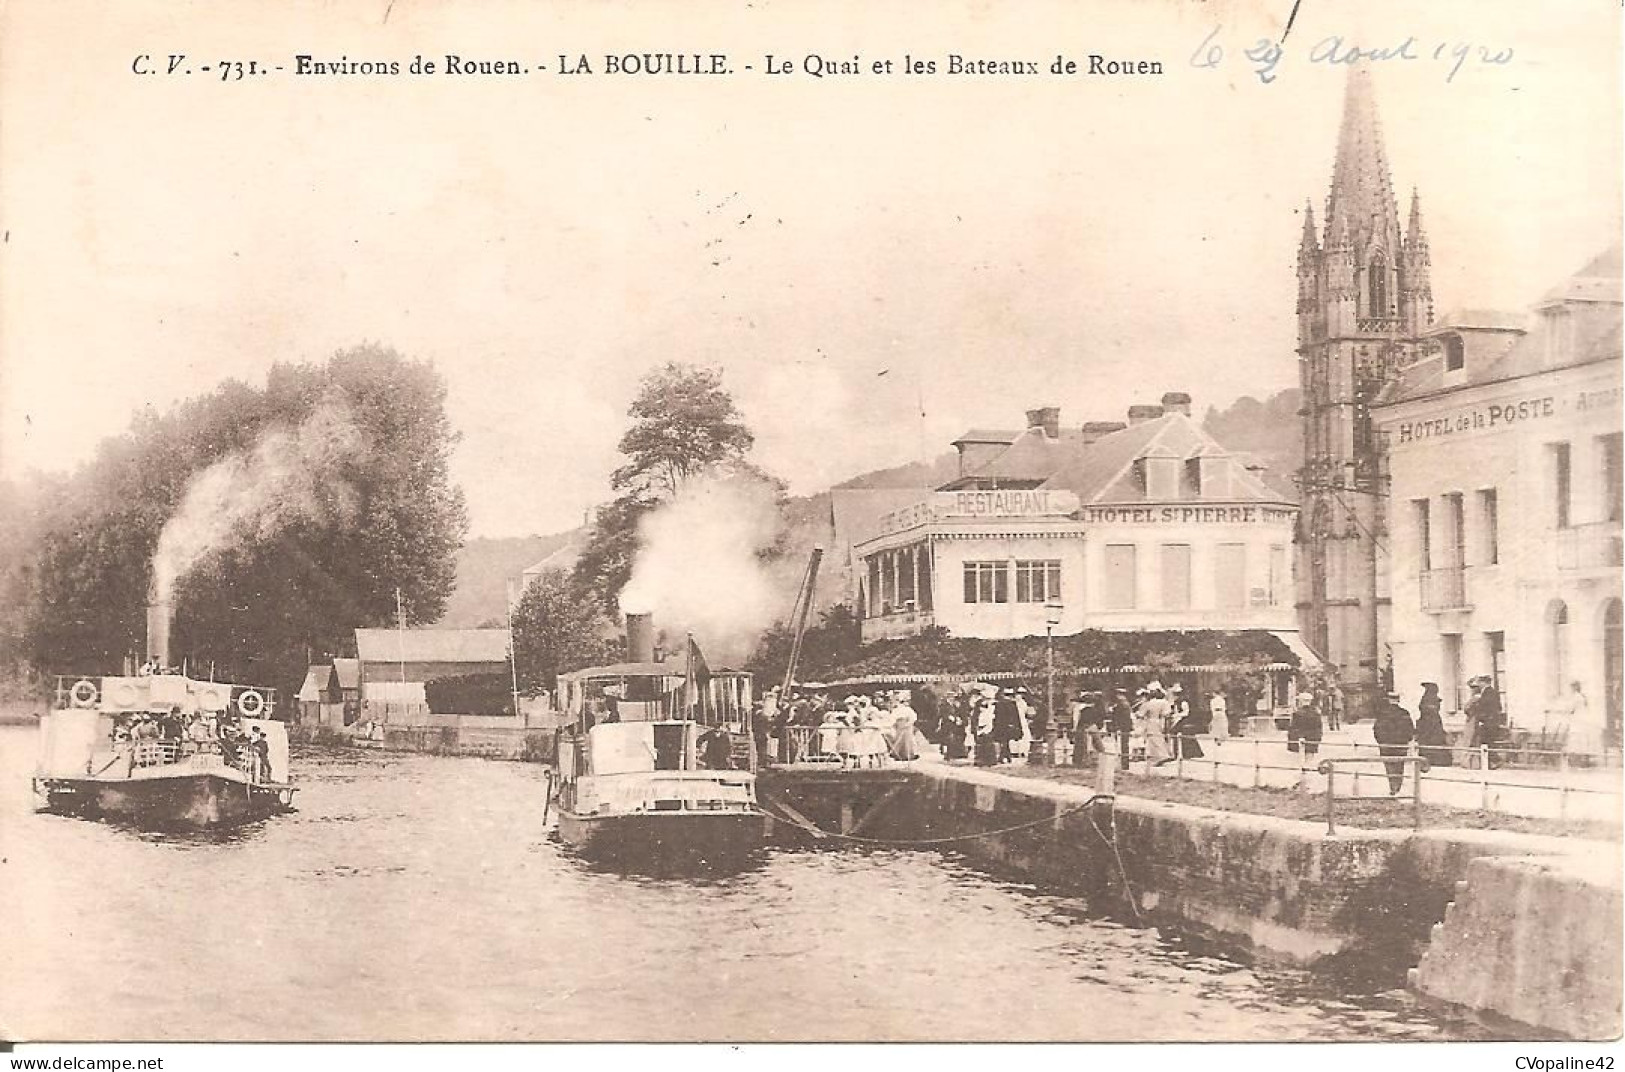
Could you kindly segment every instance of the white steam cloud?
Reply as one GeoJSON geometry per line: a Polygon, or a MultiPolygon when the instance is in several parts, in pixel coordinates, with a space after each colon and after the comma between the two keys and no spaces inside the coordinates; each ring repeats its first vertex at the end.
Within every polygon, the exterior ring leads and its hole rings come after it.
{"type": "Polygon", "coordinates": [[[175,583],[211,553],[267,539],[299,521],[323,522],[352,520],[359,507],[359,495],[345,477],[367,440],[355,423],[347,403],[340,397],[325,400],[300,425],[269,430],[250,448],[230,454],[197,474],[189,484],[178,509],[162,530],[153,561],[153,598],[161,603],[171,600],[175,583]]]}
{"type": "Polygon", "coordinates": [[[710,660],[740,660],[746,657],[766,626],[788,613],[790,594],[786,592],[782,570],[763,562],[758,553],[773,545],[782,524],[773,488],[764,481],[704,477],[688,482],[674,499],[658,508],[642,521],[632,576],[618,600],[623,613],[652,613],[658,630],[692,632],[710,660]]]}

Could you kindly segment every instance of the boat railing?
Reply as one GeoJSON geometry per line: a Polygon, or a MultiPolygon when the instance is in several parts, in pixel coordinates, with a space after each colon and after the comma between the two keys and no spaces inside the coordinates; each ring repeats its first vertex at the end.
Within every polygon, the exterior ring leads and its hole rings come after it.
{"type": "Polygon", "coordinates": [[[223,765],[243,773],[251,784],[268,784],[270,779],[262,768],[266,765],[252,754],[247,741],[228,753],[217,740],[163,739],[137,739],[121,742],[115,751],[131,756],[130,769],[147,769],[171,765],[201,757],[218,758],[223,765]]]}
{"type": "Polygon", "coordinates": [[[187,713],[228,713],[248,718],[265,719],[274,718],[279,705],[277,690],[273,688],[194,679],[176,673],[155,675],[53,675],[53,696],[55,709],[95,709],[110,713],[169,710],[177,707],[187,713]],[[152,681],[169,682],[161,690],[152,681]]]}

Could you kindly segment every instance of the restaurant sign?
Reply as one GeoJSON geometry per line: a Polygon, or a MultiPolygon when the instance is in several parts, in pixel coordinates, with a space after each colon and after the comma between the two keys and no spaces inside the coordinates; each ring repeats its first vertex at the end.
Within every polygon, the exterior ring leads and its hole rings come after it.
{"type": "Polygon", "coordinates": [[[1033,489],[1035,490],[967,491],[937,492],[920,502],[884,515],[878,520],[879,535],[897,532],[939,520],[965,518],[1034,518],[1071,516],[1080,507],[1076,493],[1063,490],[1033,489]]]}

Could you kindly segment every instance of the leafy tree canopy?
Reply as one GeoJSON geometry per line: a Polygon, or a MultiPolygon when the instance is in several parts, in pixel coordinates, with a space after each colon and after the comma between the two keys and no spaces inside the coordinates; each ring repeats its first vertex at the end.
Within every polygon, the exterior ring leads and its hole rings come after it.
{"type": "Polygon", "coordinates": [[[528,587],[513,613],[515,662],[521,691],[532,695],[538,690],[555,688],[558,673],[619,660],[622,648],[613,627],[597,603],[582,598],[569,576],[561,570],[547,570],[528,587]]]}
{"type": "Polygon", "coordinates": [[[277,364],[260,390],[232,380],[161,415],[145,413],[123,434],[104,441],[95,459],[63,482],[53,496],[32,501],[38,537],[25,554],[32,589],[25,633],[28,655],[41,670],[114,671],[144,644],[146,602],[159,535],[211,470],[242,509],[243,494],[263,495],[260,509],[225,527],[180,579],[174,595],[172,659],[286,690],[298,685],[307,659],[345,650],[355,627],[393,624],[399,595],[409,622],[436,621],[454,582],[456,555],[467,526],[464,498],[449,476],[450,453],[457,437],[445,413],[446,385],[432,366],[381,346],[366,345],[337,353],[324,364],[277,364]],[[321,406],[340,416],[324,425],[311,420],[321,406]],[[323,443],[332,427],[343,427],[343,438],[323,443]],[[266,443],[275,438],[284,448],[267,454],[266,443]]]}
{"type": "Polygon", "coordinates": [[[628,412],[633,422],[617,447],[630,460],[611,476],[614,490],[643,500],[674,496],[684,483],[697,474],[743,461],[755,440],[722,384],[720,370],[670,362],[644,376],[628,412]]]}

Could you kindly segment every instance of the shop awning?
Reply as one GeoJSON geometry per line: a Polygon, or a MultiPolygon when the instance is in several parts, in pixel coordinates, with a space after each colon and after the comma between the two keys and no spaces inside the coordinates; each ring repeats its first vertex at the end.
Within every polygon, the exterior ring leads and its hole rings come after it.
{"type": "MultiPolygon", "coordinates": [[[[1256,630],[1116,631],[1090,630],[1053,639],[1054,673],[1057,678],[1089,678],[1116,675],[1279,672],[1296,670],[1313,655],[1301,643],[1294,645],[1295,634],[1256,630]]],[[[924,636],[877,642],[866,647],[846,664],[815,672],[822,687],[840,687],[1042,679],[1048,671],[1050,648],[1043,636],[999,640],[924,636]]]]}
{"type": "Polygon", "coordinates": [[[1323,661],[1307,644],[1299,633],[1295,631],[1271,631],[1271,635],[1287,646],[1297,658],[1299,666],[1304,669],[1318,669],[1324,665],[1323,661]]]}

